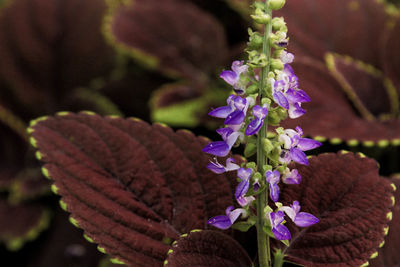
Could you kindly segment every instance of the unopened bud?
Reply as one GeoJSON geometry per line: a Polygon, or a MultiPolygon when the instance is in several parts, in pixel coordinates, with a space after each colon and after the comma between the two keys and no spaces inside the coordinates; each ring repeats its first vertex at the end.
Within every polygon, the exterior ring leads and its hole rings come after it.
{"type": "Polygon", "coordinates": [[[272,59],[271,62],[271,66],[273,70],[283,70],[284,64],[283,66],[283,62],[279,59],[272,59]]]}
{"type": "Polygon", "coordinates": [[[274,17],[272,20],[272,27],[274,31],[278,31],[287,29],[286,24],[283,18],[281,17],[274,17]]]}
{"type": "Polygon", "coordinates": [[[278,10],[282,8],[285,4],[285,0],[269,0],[268,3],[269,8],[273,10],[278,10]]]}
{"type": "Polygon", "coordinates": [[[257,148],[256,144],[252,143],[248,143],[245,148],[244,152],[244,156],[247,158],[251,157],[253,155],[257,152],[257,148]]]}
{"type": "Polygon", "coordinates": [[[260,24],[268,24],[271,20],[271,16],[260,9],[256,9],[255,14],[251,16],[254,21],[260,24]]]}
{"type": "Polygon", "coordinates": [[[262,138],[262,143],[264,152],[267,154],[269,154],[274,148],[273,144],[272,143],[268,138],[264,138],[263,140],[262,138]]]}

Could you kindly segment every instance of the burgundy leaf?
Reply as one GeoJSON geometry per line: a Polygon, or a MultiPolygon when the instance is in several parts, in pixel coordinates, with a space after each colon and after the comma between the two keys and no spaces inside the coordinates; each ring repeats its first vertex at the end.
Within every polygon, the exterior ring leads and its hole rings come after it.
{"type": "Polygon", "coordinates": [[[292,233],[292,240],[290,246],[284,250],[290,261],[312,267],[325,266],[359,266],[368,261],[370,257],[374,255],[382,242],[390,219],[391,210],[393,206],[392,198],[394,190],[389,181],[379,176],[377,163],[373,160],[360,155],[341,151],[339,154],[324,154],[311,158],[309,166],[295,165],[303,179],[300,185],[290,185],[282,187],[281,200],[285,206],[297,199],[302,206],[301,210],[312,214],[319,218],[320,222],[308,228],[299,228],[291,222],[287,224],[292,233]]]}
{"type": "Polygon", "coordinates": [[[383,58],[382,58],[384,70],[387,75],[392,79],[396,86],[399,93],[400,93],[400,79],[398,73],[400,73],[400,56],[398,47],[400,46],[400,19],[397,17],[394,27],[390,28],[389,33],[385,40],[385,45],[383,49],[382,48],[383,54],[383,58]]]}
{"type": "Polygon", "coordinates": [[[400,256],[398,252],[398,248],[400,247],[400,192],[399,188],[400,186],[400,179],[397,175],[390,180],[396,185],[397,189],[395,193],[395,205],[393,211],[393,220],[389,224],[389,233],[385,240],[383,247],[378,250],[378,257],[370,261],[372,267],[385,267],[400,266],[400,256]]]}
{"type": "Polygon", "coordinates": [[[353,104],[364,118],[373,120],[374,118],[392,113],[396,115],[399,109],[399,101],[397,93],[393,87],[389,87],[385,85],[385,80],[381,72],[371,66],[360,61],[356,61],[349,57],[345,57],[337,54],[329,54],[326,56],[328,67],[339,82],[350,100],[352,100],[353,104]]]}
{"type": "Polygon", "coordinates": [[[159,125],[151,126],[137,119],[105,118],[96,115],[84,113],[78,114],[64,113],[54,117],[50,117],[33,123],[32,135],[45,163],[45,174],[55,180],[55,185],[68,211],[72,213],[72,221],[84,229],[86,234],[105,251],[126,264],[136,266],[160,266],[164,260],[171,241],[179,237],[180,233],[196,228],[205,228],[207,219],[223,212],[227,206],[232,205],[233,199],[231,188],[235,178],[214,174],[205,168],[209,158],[200,150],[208,143],[207,139],[196,137],[188,131],[173,132],[170,128],[159,125]]]}
{"type": "Polygon", "coordinates": [[[50,218],[49,211],[39,204],[27,204],[11,205],[3,197],[0,201],[0,241],[5,243],[9,250],[19,250],[26,242],[34,239],[38,236],[40,232],[47,228],[49,223],[50,218]]]}
{"type": "Polygon", "coordinates": [[[90,80],[104,73],[110,69],[112,51],[104,41],[100,29],[102,18],[106,9],[105,0],[63,0],[59,1],[47,0],[14,0],[2,8],[0,20],[0,55],[2,59],[0,63],[0,75],[11,89],[11,91],[0,93],[19,104],[17,108],[37,115],[53,109],[54,100],[60,101],[70,88],[82,85],[86,85],[90,80]]]}
{"type": "Polygon", "coordinates": [[[43,178],[40,168],[26,168],[16,175],[13,180],[10,190],[9,200],[14,203],[14,202],[18,203],[22,201],[31,200],[41,196],[49,192],[50,190],[50,184],[48,180],[43,178]]]}
{"type": "MultiPolygon", "coordinates": [[[[381,140],[392,141],[396,142],[400,137],[400,122],[398,119],[374,120],[369,120],[365,119],[353,108],[353,104],[347,97],[338,80],[333,77],[325,66],[317,61],[307,58],[297,58],[294,62],[293,67],[299,79],[300,87],[307,92],[311,99],[311,103],[305,103],[304,107],[307,111],[306,115],[294,120],[287,120],[283,122],[284,127],[289,128],[294,128],[300,124],[305,133],[314,137],[320,136],[332,139],[334,138],[347,141],[356,140],[367,142],[377,143],[381,140]]],[[[364,95],[361,87],[355,86],[354,92],[359,92],[360,95],[364,95]]],[[[363,103],[367,103],[366,99],[363,103]]]]}
{"type": "Polygon", "coordinates": [[[297,54],[307,55],[315,57],[321,60],[326,52],[333,51],[342,54],[350,55],[355,58],[371,64],[380,68],[381,37],[386,25],[386,23],[389,18],[385,12],[385,7],[383,3],[375,0],[356,0],[352,1],[346,0],[325,1],[315,0],[297,0],[295,1],[287,1],[283,9],[276,13],[277,16],[284,16],[289,28],[290,44],[289,49],[297,54]]]}
{"type": "Polygon", "coordinates": [[[168,256],[164,266],[170,267],[191,266],[206,267],[210,266],[221,267],[235,267],[233,266],[241,267],[252,266],[252,262],[244,249],[240,245],[239,243],[227,235],[216,231],[207,230],[203,231],[194,230],[189,233],[182,235],[180,239],[172,245],[172,249],[168,252],[168,256]]]}
{"type": "Polygon", "coordinates": [[[202,81],[207,80],[210,73],[214,73],[215,68],[221,65],[227,54],[227,47],[224,30],[217,20],[188,1],[170,1],[141,1],[115,8],[107,26],[108,34],[115,44],[154,68],[160,68],[164,73],[188,77],[196,81],[202,81]]]}

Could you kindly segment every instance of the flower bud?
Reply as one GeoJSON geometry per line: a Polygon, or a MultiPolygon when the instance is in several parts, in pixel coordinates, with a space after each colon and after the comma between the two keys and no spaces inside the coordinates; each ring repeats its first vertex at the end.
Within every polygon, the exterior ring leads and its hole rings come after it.
{"type": "Polygon", "coordinates": [[[279,59],[272,59],[271,62],[271,66],[273,70],[283,70],[284,66],[282,61],[279,59]]]}
{"type": "Polygon", "coordinates": [[[281,31],[286,29],[287,30],[286,24],[283,18],[281,17],[274,17],[272,20],[272,27],[274,31],[281,31]]]}
{"type": "Polygon", "coordinates": [[[277,10],[281,9],[284,5],[285,4],[285,0],[269,0],[268,3],[269,8],[273,10],[277,10]]]}
{"type": "Polygon", "coordinates": [[[246,93],[250,95],[251,94],[253,94],[258,93],[259,89],[258,84],[254,84],[250,85],[246,90],[246,93]]]}
{"type": "Polygon", "coordinates": [[[256,23],[263,24],[268,24],[271,20],[271,16],[260,9],[257,8],[254,15],[251,15],[251,17],[256,23]]]}
{"type": "Polygon", "coordinates": [[[267,154],[269,154],[274,148],[273,144],[272,143],[268,138],[264,138],[263,140],[262,138],[262,143],[264,152],[267,154]]]}
{"type": "Polygon", "coordinates": [[[244,152],[244,156],[247,158],[251,157],[253,155],[257,152],[257,148],[256,144],[252,143],[248,143],[245,148],[244,152]]]}

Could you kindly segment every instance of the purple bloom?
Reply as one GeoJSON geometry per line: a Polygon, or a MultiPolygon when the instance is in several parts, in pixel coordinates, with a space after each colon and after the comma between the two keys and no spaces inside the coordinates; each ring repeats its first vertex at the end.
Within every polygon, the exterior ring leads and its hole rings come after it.
{"type": "Polygon", "coordinates": [[[305,212],[300,212],[300,210],[301,206],[300,206],[298,201],[296,199],[291,206],[290,204],[290,207],[286,206],[281,207],[280,210],[283,210],[297,226],[302,227],[307,227],[319,222],[319,219],[313,215],[309,213],[305,212]]]}
{"type": "Polygon", "coordinates": [[[232,226],[232,225],[237,219],[241,214],[246,214],[246,211],[243,209],[234,209],[234,207],[233,206],[229,206],[226,210],[226,215],[222,215],[216,216],[208,220],[208,224],[212,225],[217,228],[222,229],[227,229],[232,226]]]}
{"type": "Polygon", "coordinates": [[[300,184],[301,180],[301,175],[299,174],[297,169],[294,169],[290,171],[287,167],[283,174],[282,179],[282,181],[286,184],[300,184]]]}
{"type": "Polygon", "coordinates": [[[224,157],[228,155],[232,147],[235,143],[240,134],[239,132],[235,132],[230,128],[221,128],[216,131],[222,136],[223,140],[224,141],[220,141],[212,142],[202,149],[202,151],[207,153],[210,154],[221,157],[224,157]]]}
{"type": "Polygon", "coordinates": [[[296,127],[296,131],[291,129],[286,129],[283,134],[280,134],[279,139],[283,144],[283,149],[280,158],[280,162],[284,163],[288,163],[292,160],[296,162],[304,165],[308,165],[308,160],[306,154],[302,151],[307,151],[318,147],[322,145],[321,143],[312,139],[306,138],[302,138],[303,132],[300,127],[296,127]]]}
{"type": "Polygon", "coordinates": [[[272,229],[272,231],[276,239],[281,240],[289,240],[291,239],[291,235],[290,232],[286,226],[282,225],[282,223],[284,219],[284,214],[282,211],[278,211],[275,213],[273,212],[269,213],[269,218],[271,223],[272,229]]]}
{"type": "Polygon", "coordinates": [[[249,188],[250,179],[252,172],[253,171],[249,168],[245,169],[246,168],[242,168],[238,169],[237,174],[241,181],[237,187],[235,193],[235,197],[238,203],[243,207],[251,203],[255,198],[251,196],[247,197],[245,195],[247,192],[249,188]]]}
{"type": "Polygon", "coordinates": [[[292,53],[283,52],[281,55],[281,59],[284,64],[284,68],[282,72],[278,75],[277,80],[271,78],[270,81],[272,83],[273,91],[273,98],[276,103],[280,106],[288,110],[289,117],[293,119],[302,116],[306,111],[301,107],[301,103],[308,102],[310,101],[310,97],[302,90],[298,89],[298,77],[294,73],[293,68],[288,64],[293,61],[294,57],[292,53]]]}
{"type": "Polygon", "coordinates": [[[231,157],[226,160],[226,166],[224,166],[218,162],[216,158],[215,159],[214,158],[215,162],[210,162],[206,167],[215,173],[220,174],[225,172],[230,171],[236,170],[240,168],[239,165],[235,164],[234,162],[235,162],[233,158],[232,159],[231,157]]]}
{"type": "Polygon", "coordinates": [[[262,126],[264,122],[264,120],[268,113],[268,109],[266,107],[262,107],[258,105],[257,105],[253,107],[252,113],[255,118],[250,122],[245,131],[245,134],[248,136],[252,135],[258,132],[262,126]]]}
{"type": "Polygon", "coordinates": [[[266,182],[270,183],[269,184],[270,194],[271,199],[275,202],[277,202],[279,199],[279,188],[278,184],[280,180],[280,172],[276,170],[274,171],[267,171],[265,175],[266,175],[266,182]]]}
{"type": "Polygon", "coordinates": [[[228,106],[225,106],[217,108],[208,113],[208,115],[219,118],[224,118],[225,120],[224,124],[229,125],[241,125],[243,122],[247,112],[248,107],[255,101],[251,97],[243,98],[239,96],[231,95],[227,99],[228,106]]]}
{"type": "Polygon", "coordinates": [[[240,79],[240,77],[242,73],[246,73],[248,71],[248,67],[247,65],[243,65],[244,61],[234,61],[231,67],[232,71],[230,70],[225,70],[221,72],[220,77],[233,87],[234,91],[238,94],[243,94],[245,91],[245,85],[241,84],[240,79]]]}

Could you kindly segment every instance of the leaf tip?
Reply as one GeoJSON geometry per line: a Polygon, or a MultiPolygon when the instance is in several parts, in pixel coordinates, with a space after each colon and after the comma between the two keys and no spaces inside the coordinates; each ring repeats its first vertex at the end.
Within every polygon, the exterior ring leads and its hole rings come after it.
{"type": "Polygon", "coordinates": [[[165,260],[163,264],[165,267],[168,263],[168,260],[165,260]]]}
{"type": "Polygon", "coordinates": [[[375,141],[368,140],[367,141],[363,141],[362,144],[363,146],[368,147],[373,147],[375,143],[373,142],[375,141]]]}
{"type": "Polygon", "coordinates": [[[143,120],[139,118],[135,117],[131,117],[127,119],[134,121],[135,122],[143,122],[143,120]]]}
{"type": "Polygon", "coordinates": [[[40,159],[41,161],[43,157],[40,151],[36,151],[35,154],[36,159],[40,161],[40,159]]]}
{"type": "Polygon", "coordinates": [[[31,145],[35,148],[37,148],[37,143],[36,139],[31,136],[29,139],[31,145]]]}
{"type": "Polygon", "coordinates": [[[106,252],[104,248],[100,246],[97,246],[97,250],[104,254],[106,254],[106,252]]]}
{"type": "Polygon", "coordinates": [[[342,143],[342,139],[337,137],[333,138],[332,138],[328,141],[333,145],[338,145],[342,143]]]}
{"type": "Polygon", "coordinates": [[[93,116],[98,114],[96,114],[96,113],[92,111],[85,110],[80,112],[82,114],[93,116]]]}
{"type": "Polygon", "coordinates": [[[320,142],[324,142],[328,139],[326,137],[322,136],[316,136],[312,138],[315,140],[320,142]]]}
{"type": "Polygon", "coordinates": [[[383,231],[385,236],[387,236],[389,231],[389,227],[388,226],[384,228],[383,231]]]}
{"type": "Polygon", "coordinates": [[[350,153],[350,152],[346,150],[342,150],[338,152],[343,155],[350,153]]]}
{"type": "Polygon", "coordinates": [[[116,258],[112,258],[111,257],[110,262],[114,264],[119,264],[121,265],[126,264],[124,262],[116,258]]]}
{"type": "Polygon", "coordinates": [[[396,185],[393,183],[390,184],[393,190],[394,193],[397,189],[396,185]]]}
{"type": "Polygon", "coordinates": [[[384,140],[379,140],[377,144],[379,146],[377,147],[384,148],[390,145],[390,144],[389,140],[382,139],[384,140]]]}
{"type": "Polygon", "coordinates": [[[379,244],[379,248],[381,248],[385,245],[385,241],[383,241],[379,244]]]}
{"type": "Polygon", "coordinates": [[[50,177],[48,169],[43,166],[41,169],[42,174],[48,179],[51,179],[51,177],[50,177]]]}
{"type": "Polygon", "coordinates": [[[70,223],[74,225],[75,227],[80,228],[77,220],[74,218],[70,216],[69,219],[70,223]]]}
{"type": "Polygon", "coordinates": [[[359,267],[364,267],[369,266],[369,262],[368,261],[366,262],[359,267]]]}
{"type": "Polygon", "coordinates": [[[392,204],[393,208],[395,205],[395,201],[396,203],[395,198],[394,196],[393,196],[391,196],[392,204]]]}
{"type": "Polygon", "coordinates": [[[58,194],[58,189],[59,191],[58,187],[54,184],[51,185],[51,190],[54,194],[58,194]]]}
{"type": "Polygon", "coordinates": [[[83,236],[85,239],[86,240],[90,243],[94,243],[94,240],[87,235],[85,234],[83,234],[83,236]]]}
{"type": "Polygon", "coordinates": [[[375,252],[371,254],[370,259],[373,259],[377,257],[379,253],[377,252],[379,251],[375,251],[375,252]]]}
{"type": "Polygon", "coordinates": [[[43,117],[39,117],[35,119],[30,121],[29,125],[30,127],[28,128],[33,128],[38,122],[48,119],[48,116],[41,116],[43,117]]]}
{"type": "Polygon", "coordinates": [[[72,114],[71,112],[67,111],[59,111],[61,112],[57,112],[56,115],[59,116],[66,116],[72,114]]]}
{"type": "Polygon", "coordinates": [[[191,233],[200,232],[203,230],[201,229],[194,229],[189,232],[191,233]]]}
{"type": "Polygon", "coordinates": [[[65,211],[69,211],[67,209],[67,205],[64,201],[60,199],[59,202],[60,207],[65,211]]]}
{"type": "Polygon", "coordinates": [[[358,152],[357,155],[361,158],[366,158],[366,155],[364,153],[360,152],[358,152]]]}
{"type": "Polygon", "coordinates": [[[359,141],[356,139],[351,139],[349,140],[345,143],[349,146],[354,147],[358,145],[359,145],[359,141]]]}
{"type": "Polygon", "coordinates": [[[391,144],[394,146],[400,146],[400,139],[399,138],[391,140],[391,144]]]}
{"type": "Polygon", "coordinates": [[[391,211],[386,214],[386,218],[390,221],[391,221],[393,217],[393,213],[391,211]]]}
{"type": "Polygon", "coordinates": [[[174,252],[173,251],[172,249],[169,249],[167,253],[167,255],[169,255],[174,252]]]}

